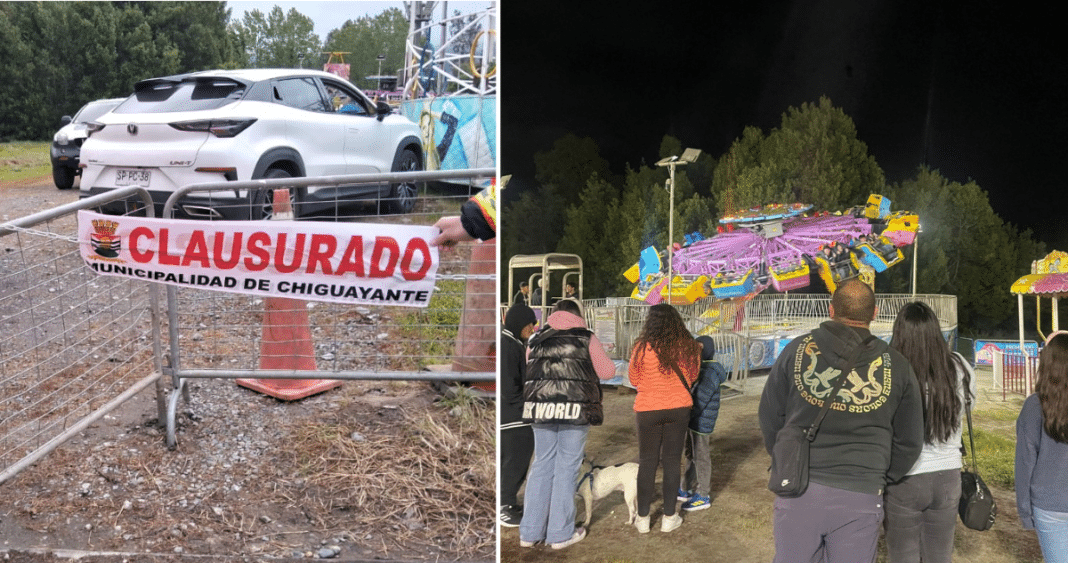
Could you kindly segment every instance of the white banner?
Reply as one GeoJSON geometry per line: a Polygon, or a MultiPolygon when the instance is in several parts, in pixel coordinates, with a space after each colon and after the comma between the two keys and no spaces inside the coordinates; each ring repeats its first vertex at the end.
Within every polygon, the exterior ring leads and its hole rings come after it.
{"type": "Polygon", "coordinates": [[[199,221],[112,216],[79,210],[78,240],[82,259],[97,273],[209,290],[342,303],[426,307],[433,293],[439,260],[437,248],[427,244],[439,232],[435,227],[353,223],[289,221],[199,221]]]}

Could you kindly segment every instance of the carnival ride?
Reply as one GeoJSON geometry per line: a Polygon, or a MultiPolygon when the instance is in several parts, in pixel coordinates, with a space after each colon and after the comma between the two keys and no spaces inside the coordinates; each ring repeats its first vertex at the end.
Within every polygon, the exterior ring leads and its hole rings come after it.
{"type": "MultiPolygon", "coordinates": [[[[496,164],[496,117],[498,21],[495,2],[490,2],[488,9],[469,13],[460,13],[448,14],[448,2],[419,1],[404,3],[409,23],[409,32],[405,42],[405,65],[393,75],[383,75],[381,67],[385,55],[378,55],[379,75],[355,78],[374,81],[378,87],[364,91],[368,95],[387,102],[419,126],[422,132],[424,170],[457,170],[477,168],[494,168],[496,164]]],[[[343,59],[349,52],[331,52],[323,69],[348,79],[350,67],[343,59]]]]}
{"type": "Polygon", "coordinates": [[[903,261],[902,247],[914,242],[919,223],[916,215],[906,211],[891,212],[889,199],[873,193],[865,205],[839,213],[811,212],[813,206],[802,204],[772,204],[733,213],[720,218],[718,233],[707,239],[697,232],[686,235],[684,245],[676,245],[673,254],[671,284],[663,272],[663,255],[654,247],[645,248],[637,263],[623,275],[636,286],[631,297],[653,304],[666,300],[672,304],[693,303],[710,295],[718,299],[749,299],[770,287],[782,293],[810,286],[813,272],[819,276],[830,293],[844,280],[859,277],[871,286],[875,274],[903,261]]]}
{"type": "Polygon", "coordinates": [[[1017,296],[1019,317],[1019,341],[1022,349],[1024,342],[1024,296],[1036,296],[1036,330],[1043,339],[1048,338],[1041,325],[1041,298],[1046,297],[1051,298],[1051,333],[1060,331],[1058,299],[1068,296],[1068,253],[1055,250],[1044,257],[1032,263],[1031,273],[1018,278],[1010,288],[1010,292],[1017,296]]]}
{"type": "Polygon", "coordinates": [[[400,70],[400,83],[403,87],[400,111],[423,129],[424,163],[427,170],[453,170],[496,166],[496,112],[498,21],[495,3],[491,2],[489,9],[471,13],[449,15],[447,2],[409,2],[408,7],[411,28],[406,43],[406,67],[400,70]],[[439,6],[441,15],[435,16],[434,12],[439,6]]]}

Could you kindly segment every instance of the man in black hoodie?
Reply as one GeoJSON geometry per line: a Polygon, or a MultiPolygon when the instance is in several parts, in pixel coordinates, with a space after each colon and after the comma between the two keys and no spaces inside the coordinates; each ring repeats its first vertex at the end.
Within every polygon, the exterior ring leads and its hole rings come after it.
{"type": "Polygon", "coordinates": [[[522,509],[517,500],[517,493],[526,476],[534,450],[534,435],[530,425],[522,421],[523,388],[526,360],[525,343],[536,328],[536,318],[532,309],[524,304],[515,304],[507,311],[500,341],[499,407],[501,424],[500,431],[500,503],[499,520],[501,525],[507,527],[518,527],[522,517],[522,509]]]}
{"type": "MultiPolygon", "coordinates": [[[[908,360],[877,338],[864,347],[811,444],[809,486],[803,495],[795,498],[776,497],[774,507],[775,563],[822,560],[830,563],[874,561],[878,536],[883,518],[883,495],[885,484],[901,479],[915,462],[923,446],[924,433],[921,397],[908,360]]],[[[837,367],[870,335],[869,326],[876,313],[874,293],[866,284],[854,278],[840,284],[831,301],[829,322],[787,344],[768,376],[759,405],[759,420],[767,451],[771,453],[778,431],[788,424],[807,427],[814,421],[842,371],[837,367]]]]}

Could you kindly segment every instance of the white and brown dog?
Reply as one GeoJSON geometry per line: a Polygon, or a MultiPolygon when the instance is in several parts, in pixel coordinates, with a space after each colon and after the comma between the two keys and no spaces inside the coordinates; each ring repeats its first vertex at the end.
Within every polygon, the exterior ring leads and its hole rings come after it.
{"type": "Polygon", "coordinates": [[[633,462],[624,463],[606,467],[595,466],[584,460],[582,466],[591,468],[579,478],[577,493],[584,499],[585,511],[585,523],[588,527],[591,520],[593,502],[604,498],[614,491],[622,491],[628,510],[627,524],[633,524],[637,513],[636,508],[638,464],[633,462]]]}

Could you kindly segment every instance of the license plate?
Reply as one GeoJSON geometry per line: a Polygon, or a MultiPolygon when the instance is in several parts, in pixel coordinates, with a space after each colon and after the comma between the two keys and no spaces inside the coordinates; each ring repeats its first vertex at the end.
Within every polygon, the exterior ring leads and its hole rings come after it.
{"type": "Polygon", "coordinates": [[[147,187],[150,185],[151,171],[147,170],[133,169],[117,169],[115,183],[118,186],[132,186],[147,187]]]}

